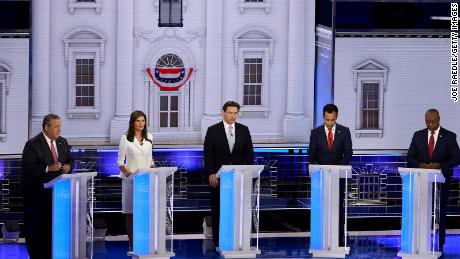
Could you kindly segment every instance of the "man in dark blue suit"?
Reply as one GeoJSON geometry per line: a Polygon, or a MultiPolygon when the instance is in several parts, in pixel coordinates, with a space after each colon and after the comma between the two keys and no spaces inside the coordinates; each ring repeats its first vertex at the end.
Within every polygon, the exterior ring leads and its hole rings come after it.
{"type": "MultiPolygon", "coordinates": [[[[325,165],[348,165],[353,155],[351,135],[349,129],[346,127],[336,123],[338,112],[337,106],[333,104],[326,104],[323,109],[323,116],[324,124],[316,128],[311,131],[309,149],[308,153],[310,163],[325,165]]],[[[344,225],[345,221],[344,216],[344,199],[345,183],[344,179],[340,179],[339,197],[341,202],[339,208],[339,246],[344,246],[344,225]]]]}
{"type": "Polygon", "coordinates": [[[429,109],[425,115],[425,121],[427,128],[418,131],[414,133],[407,155],[407,167],[414,168],[441,169],[445,179],[445,183],[441,184],[440,193],[440,207],[439,230],[439,250],[443,252],[443,246],[445,242],[446,222],[446,210],[448,203],[448,199],[449,189],[453,172],[453,168],[460,164],[460,150],[456,138],[456,134],[441,127],[440,126],[440,117],[439,112],[435,109],[429,109]]]}

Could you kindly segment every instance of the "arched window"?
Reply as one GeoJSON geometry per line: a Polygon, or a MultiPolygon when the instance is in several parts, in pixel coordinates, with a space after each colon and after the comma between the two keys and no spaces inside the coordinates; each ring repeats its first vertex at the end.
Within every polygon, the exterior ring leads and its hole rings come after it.
{"type": "Polygon", "coordinates": [[[357,137],[382,137],[383,133],[383,114],[384,92],[386,91],[388,68],[383,65],[378,63],[373,60],[368,60],[359,64],[353,68],[354,82],[354,89],[357,94],[357,112],[356,128],[355,132],[357,137]]]}
{"type": "Polygon", "coordinates": [[[239,79],[238,88],[238,100],[242,105],[240,116],[245,116],[245,114],[251,114],[251,116],[268,116],[269,110],[269,67],[273,60],[274,46],[275,39],[273,34],[264,29],[252,29],[243,31],[234,36],[234,58],[238,68],[238,75],[239,79]]]}
{"type": "MultiPolygon", "coordinates": [[[[179,93],[176,91],[171,92],[161,91],[160,96],[160,108],[159,110],[160,128],[179,128],[179,93]]],[[[169,53],[164,55],[160,57],[156,63],[156,68],[170,68],[175,69],[184,67],[184,63],[180,57],[174,54],[169,53]]],[[[171,72],[171,78],[175,77],[175,73],[171,72]]],[[[164,76],[168,77],[168,73],[164,76]]]]}
{"type": "Polygon", "coordinates": [[[161,57],[158,60],[156,64],[157,67],[184,67],[184,65],[180,57],[174,54],[166,54],[161,57]]]}
{"type": "Polygon", "coordinates": [[[64,57],[68,70],[68,86],[69,90],[67,115],[71,118],[98,118],[100,113],[100,67],[104,64],[105,52],[105,44],[106,40],[103,34],[92,29],[85,28],[73,30],[67,33],[63,38],[65,46],[64,49],[65,53],[64,57]]]}

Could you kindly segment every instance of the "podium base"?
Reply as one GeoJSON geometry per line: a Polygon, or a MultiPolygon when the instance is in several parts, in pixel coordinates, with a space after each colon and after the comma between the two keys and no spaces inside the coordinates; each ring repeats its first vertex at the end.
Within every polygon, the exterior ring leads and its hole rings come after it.
{"type": "Polygon", "coordinates": [[[434,252],[434,253],[427,251],[428,252],[416,254],[400,252],[397,253],[397,256],[401,257],[402,259],[406,258],[410,258],[410,259],[414,258],[435,259],[439,258],[442,254],[442,252],[434,252]]]}
{"type": "Polygon", "coordinates": [[[132,253],[131,257],[135,259],[170,259],[170,258],[175,256],[175,253],[171,252],[165,252],[167,253],[158,254],[140,255],[138,255],[134,253],[132,253]]]}
{"type": "Polygon", "coordinates": [[[249,250],[240,251],[238,250],[233,250],[221,251],[218,247],[217,250],[221,255],[224,258],[256,258],[257,254],[260,254],[261,252],[260,250],[256,250],[255,247],[251,247],[251,249],[249,250]]]}
{"type": "Polygon", "coordinates": [[[318,250],[310,249],[309,252],[310,253],[312,254],[312,257],[334,258],[344,258],[349,254],[350,250],[350,248],[348,247],[336,247],[338,248],[327,250],[318,250]]]}

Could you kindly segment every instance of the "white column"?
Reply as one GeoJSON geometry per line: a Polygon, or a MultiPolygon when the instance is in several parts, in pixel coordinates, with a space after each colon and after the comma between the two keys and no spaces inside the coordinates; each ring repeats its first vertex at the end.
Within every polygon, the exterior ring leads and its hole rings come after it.
{"type": "Polygon", "coordinates": [[[204,115],[201,122],[201,133],[203,141],[207,128],[221,119],[220,113],[222,102],[222,59],[223,25],[222,21],[223,11],[223,0],[208,0],[207,3],[206,47],[205,84],[205,104],[204,115]]]}
{"type": "Polygon", "coordinates": [[[304,115],[310,119],[310,121],[313,121],[314,115],[314,101],[315,69],[315,64],[316,46],[315,41],[316,37],[315,30],[316,26],[315,21],[315,1],[305,1],[304,20],[305,25],[303,30],[305,34],[305,41],[304,45],[305,57],[305,78],[304,76],[305,84],[305,89],[303,105],[304,105],[304,115]]]}
{"type": "Polygon", "coordinates": [[[127,130],[130,115],[132,111],[133,83],[133,18],[133,0],[118,0],[117,5],[117,29],[116,42],[117,46],[116,59],[116,100],[115,115],[111,122],[110,137],[110,142],[118,142],[121,135],[127,130]]]}
{"type": "Polygon", "coordinates": [[[32,8],[35,15],[32,16],[32,68],[32,123],[29,135],[32,136],[39,133],[42,129],[42,121],[44,116],[50,112],[50,31],[50,0],[32,1],[32,8]]]}
{"type": "Polygon", "coordinates": [[[305,4],[304,0],[289,0],[288,29],[288,62],[287,75],[288,73],[287,89],[286,112],[283,123],[284,138],[291,142],[307,142],[307,134],[310,126],[308,118],[305,117],[304,112],[304,104],[305,82],[304,78],[306,69],[305,64],[306,57],[304,48],[305,40],[304,24],[305,20],[305,4]]]}

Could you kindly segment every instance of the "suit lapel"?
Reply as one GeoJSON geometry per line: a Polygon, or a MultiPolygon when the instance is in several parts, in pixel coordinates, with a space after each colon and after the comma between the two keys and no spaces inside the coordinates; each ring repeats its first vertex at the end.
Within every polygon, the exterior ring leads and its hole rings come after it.
{"type": "Polygon", "coordinates": [[[443,128],[440,128],[440,131],[439,131],[437,140],[433,151],[432,159],[433,160],[434,160],[433,158],[437,158],[439,156],[437,155],[440,149],[441,145],[443,145],[443,144],[445,140],[444,136],[444,132],[443,128]]]}
{"type": "Polygon", "coordinates": [[[227,138],[225,127],[223,121],[220,124],[219,136],[222,141],[223,144],[226,148],[227,153],[230,154],[230,150],[227,138]]]}
{"type": "Polygon", "coordinates": [[[421,144],[422,142],[422,148],[424,156],[428,162],[430,160],[429,156],[428,147],[428,129],[425,129],[423,132],[422,139],[421,144]]]}
{"type": "Polygon", "coordinates": [[[325,134],[324,124],[323,124],[320,129],[319,136],[319,141],[320,141],[319,145],[323,147],[327,150],[328,150],[327,137],[326,132],[325,134]]]}
{"type": "Polygon", "coordinates": [[[232,153],[234,153],[237,149],[237,148],[239,145],[241,141],[241,129],[239,124],[235,122],[234,125],[235,123],[235,141],[232,153]]]}
{"type": "Polygon", "coordinates": [[[65,161],[65,157],[66,153],[64,149],[64,146],[59,138],[56,141],[57,150],[58,154],[58,160],[62,163],[66,162],[65,161]]]}
{"type": "Polygon", "coordinates": [[[39,133],[41,134],[39,140],[40,138],[40,141],[41,147],[44,153],[46,162],[48,165],[53,163],[53,159],[50,148],[43,134],[44,133],[39,133]]]}
{"type": "Polygon", "coordinates": [[[336,124],[335,134],[334,137],[333,142],[333,146],[332,150],[335,151],[338,144],[337,145],[339,138],[340,140],[341,134],[341,130],[338,124],[336,124]]]}

